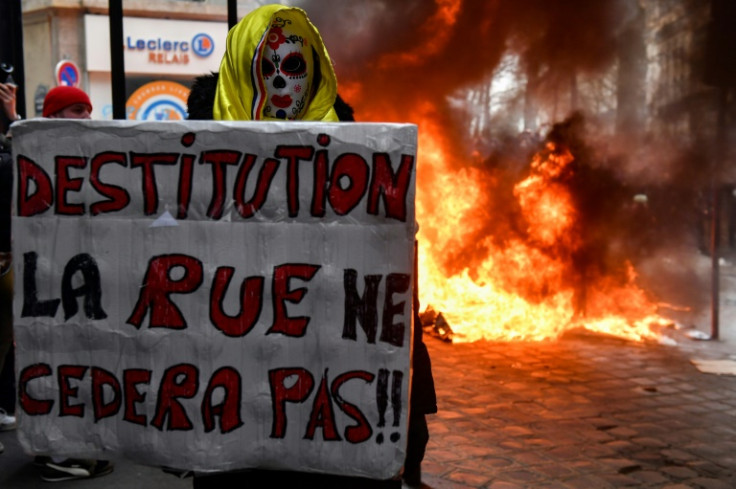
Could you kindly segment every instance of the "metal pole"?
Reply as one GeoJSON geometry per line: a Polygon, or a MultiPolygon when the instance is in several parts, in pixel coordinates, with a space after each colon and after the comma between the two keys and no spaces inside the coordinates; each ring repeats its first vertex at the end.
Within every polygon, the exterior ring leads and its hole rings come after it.
{"type": "Polygon", "coordinates": [[[228,0],[228,29],[230,29],[236,25],[238,20],[237,15],[237,0],[228,0]]]}
{"type": "Polygon", "coordinates": [[[716,150],[712,168],[712,203],[713,209],[711,223],[711,255],[712,277],[711,318],[711,330],[710,339],[715,340],[719,339],[720,280],[719,271],[720,218],[720,200],[719,195],[720,187],[719,183],[721,163],[726,154],[726,113],[728,97],[728,88],[722,85],[718,90],[718,110],[716,134],[716,150]]]}
{"type": "Polygon", "coordinates": [[[714,177],[712,184],[712,202],[711,225],[711,266],[712,270],[711,281],[712,292],[711,301],[711,327],[710,340],[717,340],[719,336],[719,304],[720,300],[719,287],[720,283],[719,272],[719,255],[718,251],[720,238],[719,226],[720,216],[720,210],[719,187],[714,177]]]}
{"type": "Polygon", "coordinates": [[[126,119],[126,109],[125,105],[126,101],[125,76],[124,57],[123,48],[124,44],[123,31],[123,17],[122,0],[109,0],[109,7],[108,9],[109,17],[111,68],[112,94],[113,119],[126,119]]]}
{"type": "Polygon", "coordinates": [[[18,114],[25,118],[26,116],[26,107],[25,100],[26,96],[23,49],[23,32],[22,13],[21,0],[17,0],[13,2],[14,10],[14,24],[13,35],[15,42],[13,46],[14,56],[14,78],[18,86],[16,94],[16,108],[18,114]]]}

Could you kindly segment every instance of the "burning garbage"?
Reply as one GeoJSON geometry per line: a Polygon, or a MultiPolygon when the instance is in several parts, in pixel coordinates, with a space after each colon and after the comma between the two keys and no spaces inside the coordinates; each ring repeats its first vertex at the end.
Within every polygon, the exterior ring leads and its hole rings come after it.
{"type": "MultiPolygon", "coordinates": [[[[608,170],[599,165],[594,152],[584,141],[585,122],[581,116],[575,116],[554,126],[533,154],[529,155],[524,169],[514,174],[491,158],[483,165],[451,172],[445,169],[441,182],[429,196],[418,194],[418,209],[432,208],[433,213],[420,216],[419,263],[422,303],[431,304],[421,315],[422,326],[427,333],[446,341],[459,342],[481,340],[532,340],[555,339],[569,330],[579,328],[635,340],[654,339],[658,336],[658,326],[670,323],[658,315],[657,301],[638,285],[636,269],[628,255],[635,247],[633,237],[641,233],[641,229],[633,224],[629,210],[632,197],[608,170]]],[[[424,162],[434,163],[431,154],[424,162]]]]}
{"type": "Polygon", "coordinates": [[[424,333],[428,334],[446,342],[452,342],[453,331],[441,312],[437,313],[430,305],[426,309],[420,316],[421,323],[424,333]]]}

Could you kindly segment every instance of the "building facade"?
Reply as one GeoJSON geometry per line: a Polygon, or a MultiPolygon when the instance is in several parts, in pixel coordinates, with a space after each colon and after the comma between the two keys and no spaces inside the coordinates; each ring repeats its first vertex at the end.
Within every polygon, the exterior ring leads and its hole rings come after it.
{"type": "MultiPolygon", "coordinates": [[[[186,116],[186,99],[194,77],[218,70],[224,50],[227,29],[227,0],[123,0],[123,17],[124,58],[126,79],[126,110],[128,119],[151,120],[180,120],[186,116]]],[[[108,0],[24,0],[22,4],[26,107],[27,117],[40,116],[44,96],[50,88],[61,84],[78,86],[88,92],[93,104],[93,119],[112,119],[112,100],[108,0]]],[[[259,4],[254,1],[238,1],[239,18],[259,4]]]]}

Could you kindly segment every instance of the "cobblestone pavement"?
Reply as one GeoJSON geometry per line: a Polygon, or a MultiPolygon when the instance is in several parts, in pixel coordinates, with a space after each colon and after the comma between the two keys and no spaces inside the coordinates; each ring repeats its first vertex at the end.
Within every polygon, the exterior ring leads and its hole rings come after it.
{"type": "Polygon", "coordinates": [[[733,360],[723,342],[695,342],[684,339],[676,347],[652,343],[635,343],[595,335],[575,334],[551,343],[495,343],[451,344],[428,339],[437,384],[440,413],[430,417],[431,438],[424,466],[425,481],[434,488],[456,489],[475,488],[500,489],[527,488],[581,489],[626,487],[731,489],[736,487],[736,376],[703,373],[690,361],[695,358],[733,360]]]}
{"type": "MultiPolygon", "coordinates": [[[[631,342],[595,335],[575,334],[554,342],[449,344],[427,337],[437,384],[440,413],[429,417],[431,438],[424,466],[425,482],[437,489],[461,489],[566,488],[587,489],[625,487],[732,489],[736,486],[736,376],[701,373],[692,363],[692,358],[729,359],[729,343],[682,341],[676,346],[631,342]]],[[[56,483],[54,487],[113,488],[191,488],[191,479],[180,480],[160,470],[120,460],[113,474],[96,480],[56,483]]],[[[9,489],[50,487],[39,479],[28,456],[21,453],[13,432],[2,432],[0,438],[7,450],[0,458],[0,488],[9,489]]]]}

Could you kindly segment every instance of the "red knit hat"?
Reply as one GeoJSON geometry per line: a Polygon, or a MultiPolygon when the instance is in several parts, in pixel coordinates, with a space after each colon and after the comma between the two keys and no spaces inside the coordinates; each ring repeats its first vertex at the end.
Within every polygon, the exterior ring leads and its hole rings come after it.
{"type": "Polygon", "coordinates": [[[42,114],[44,118],[51,116],[74,104],[83,104],[87,105],[90,111],[92,110],[92,104],[87,94],[83,91],[75,87],[67,86],[57,86],[50,90],[45,97],[42,114]]]}

